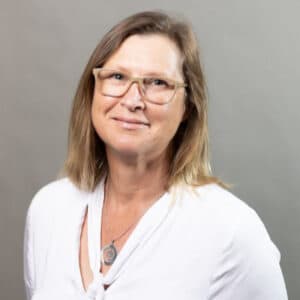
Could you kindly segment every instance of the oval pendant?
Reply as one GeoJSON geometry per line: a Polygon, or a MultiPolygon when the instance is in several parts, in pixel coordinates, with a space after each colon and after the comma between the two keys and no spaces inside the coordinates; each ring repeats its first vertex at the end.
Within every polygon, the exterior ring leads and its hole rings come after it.
{"type": "Polygon", "coordinates": [[[109,266],[112,265],[115,260],[117,256],[117,250],[113,243],[107,245],[102,248],[101,255],[101,259],[104,264],[109,266]]]}

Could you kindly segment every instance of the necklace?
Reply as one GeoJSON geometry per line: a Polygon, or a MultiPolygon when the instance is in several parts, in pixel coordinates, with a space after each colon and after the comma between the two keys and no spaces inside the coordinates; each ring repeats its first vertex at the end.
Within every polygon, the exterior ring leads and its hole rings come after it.
{"type": "Polygon", "coordinates": [[[116,238],[112,240],[109,244],[104,246],[101,251],[101,260],[103,264],[109,266],[113,264],[118,254],[117,250],[114,244],[114,243],[126,234],[137,222],[140,218],[138,218],[138,220],[133,223],[122,233],[116,238]]]}
{"type": "MultiPolygon", "coordinates": [[[[139,217],[139,218],[128,227],[127,227],[125,231],[120,234],[119,236],[114,239],[108,244],[103,246],[100,253],[101,261],[104,265],[109,266],[111,266],[117,258],[118,252],[114,243],[122,237],[132,229],[138,222],[145,213],[148,210],[145,210],[139,217]]],[[[164,192],[160,195],[159,199],[161,197],[164,192]]],[[[107,189],[107,184],[106,186],[106,191],[107,189]]],[[[107,190],[105,194],[107,195],[107,190]]]]}

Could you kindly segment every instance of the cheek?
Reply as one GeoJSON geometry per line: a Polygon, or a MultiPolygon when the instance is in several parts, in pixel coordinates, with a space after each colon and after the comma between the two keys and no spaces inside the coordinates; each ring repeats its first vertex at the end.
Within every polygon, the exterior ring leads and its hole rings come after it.
{"type": "Polygon", "coordinates": [[[104,102],[101,96],[95,96],[93,97],[92,106],[92,114],[97,115],[97,114],[103,112],[101,111],[105,111],[105,100],[104,102]]]}
{"type": "Polygon", "coordinates": [[[184,112],[184,106],[181,102],[179,103],[173,103],[173,105],[160,107],[160,111],[156,113],[156,121],[158,126],[154,129],[158,131],[157,132],[159,136],[162,136],[165,141],[165,143],[169,143],[176,133],[177,130],[182,120],[184,112]]]}
{"type": "Polygon", "coordinates": [[[106,125],[105,119],[106,111],[110,109],[109,108],[106,102],[101,99],[101,97],[94,97],[93,100],[91,108],[91,118],[93,126],[95,129],[100,139],[103,134],[103,130],[105,129],[105,123],[106,125]]]}
{"type": "Polygon", "coordinates": [[[91,110],[92,121],[95,122],[99,121],[104,117],[105,117],[108,112],[114,107],[115,103],[115,101],[108,101],[108,99],[105,99],[105,97],[98,95],[96,96],[94,95],[92,103],[91,110]]]}
{"type": "Polygon", "coordinates": [[[176,100],[172,103],[171,103],[169,107],[165,107],[165,112],[164,110],[165,116],[165,120],[168,124],[169,127],[173,128],[177,128],[180,124],[183,119],[185,108],[184,100],[180,98],[178,99],[173,99],[176,100]]]}

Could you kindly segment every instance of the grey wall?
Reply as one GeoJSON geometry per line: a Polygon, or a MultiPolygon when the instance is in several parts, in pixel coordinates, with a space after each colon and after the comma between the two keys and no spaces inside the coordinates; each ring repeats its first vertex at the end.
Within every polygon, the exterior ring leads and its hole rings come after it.
{"type": "Polygon", "coordinates": [[[1,269],[0,281],[1,299],[24,299],[22,276],[22,249],[25,213],[33,195],[42,186],[55,178],[65,156],[68,119],[71,101],[77,82],[91,52],[103,33],[121,18],[140,10],[159,8],[179,13],[191,20],[199,38],[210,95],[210,125],[213,166],[216,174],[236,185],[233,192],[254,208],[262,218],[273,240],[281,251],[282,257],[281,263],[286,281],[290,299],[299,299],[300,258],[299,187],[299,121],[300,99],[299,85],[300,73],[300,1],[289,1],[264,0],[240,1],[235,0],[219,1],[202,0],[150,1],[74,1],[69,0],[49,1],[28,0],[16,2],[12,1],[1,2],[0,13],[0,67],[0,196],[1,269]]]}

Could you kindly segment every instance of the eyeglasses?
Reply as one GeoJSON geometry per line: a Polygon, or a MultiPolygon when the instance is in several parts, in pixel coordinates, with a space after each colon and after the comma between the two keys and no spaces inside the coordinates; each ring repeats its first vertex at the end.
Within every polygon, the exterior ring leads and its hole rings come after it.
{"type": "Polygon", "coordinates": [[[102,68],[93,68],[93,75],[95,76],[96,86],[100,93],[106,96],[113,97],[120,97],[124,95],[128,90],[133,83],[138,83],[139,88],[142,95],[146,100],[155,104],[166,104],[170,102],[173,98],[175,94],[178,89],[183,87],[187,87],[187,84],[175,81],[174,80],[162,77],[133,77],[123,71],[113,70],[102,68]]]}

